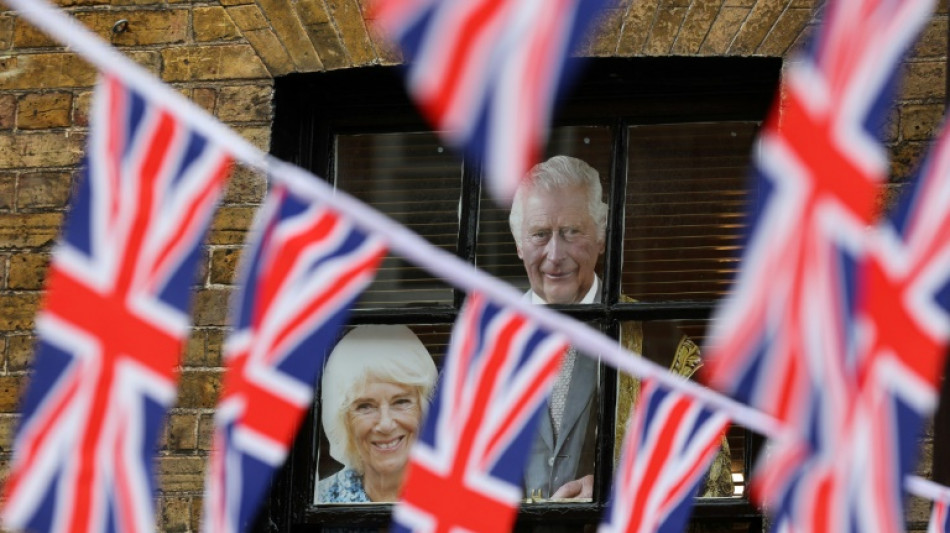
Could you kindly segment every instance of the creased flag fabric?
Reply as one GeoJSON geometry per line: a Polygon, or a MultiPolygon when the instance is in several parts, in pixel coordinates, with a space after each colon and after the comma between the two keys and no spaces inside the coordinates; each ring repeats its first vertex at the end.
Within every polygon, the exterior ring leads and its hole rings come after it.
{"type": "Polygon", "coordinates": [[[566,60],[581,41],[590,22],[606,2],[599,0],[374,0],[371,17],[383,33],[399,44],[409,62],[405,74],[408,90],[429,120],[448,142],[482,163],[490,188],[496,199],[509,203],[521,178],[540,156],[558,94],[569,80],[573,65],[566,60]]]}
{"type": "MultiPolygon", "coordinates": [[[[709,360],[707,378],[713,386],[777,417],[803,437],[772,442],[768,457],[756,467],[754,496],[772,509],[775,527],[804,531],[900,531],[901,476],[894,477],[903,466],[896,437],[916,433],[903,431],[907,404],[900,398],[901,380],[915,373],[907,360],[918,354],[886,355],[884,366],[872,365],[874,344],[904,335],[903,325],[919,332],[918,317],[903,321],[916,310],[933,314],[933,302],[917,302],[884,276],[874,263],[879,233],[867,229],[874,221],[875,201],[889,165],[880,138],[897,76],[897,66],[932,12],[933,1],[837,0],[828,4],[824,19],[800,61],[791,68],[778,105],[764,128],[756,158],[753,185],[759,198],[751,210],[743,265],[733,291],[718,311],[706,353],[709,360]]],[[[928,343],[912,334],[911,349],[928,343]]],[[[904,255],[888,259],[906,261],[904,255]]]]}
{"type": "MultiPolygon", "coordinates": [[[[881,140],[900,60],[929,16],[932,0],[837,0],[829,3],[822,22],[800,60],[791,63],[786,81],[760,137],[750,186],[755,198],[749,212],[742,265],[731,292],[717,310],[706,354],[705,379],[714,387],[785,422],[805,424],[810,414],[815,375],[824,375],[840,383],[853,381],[841,375],[854,363],[841,355],[849,353],[855,282],[853,264],[863,245],[865,228],[872,224],[877,196],[888,170],[887,151],[881,140]]],[[[855,391],[835,387],[827,401],[842,402],[855,391]]]]}
{"type": "Polygon", "coordinates": [[[222,395],[216,412],[212,452],[206,484],[203,532],[227,533],[243,531],[252,523],[274,475],[286,457],[301,418],[309,408],[327,350],[337,338],[353,302],[371,281],[385,252],[381,239],[361,233],[351,222],[332,209],[295,194],[291,188],[279,184],[270,191],[256,219],[242,265],[241,290],[232,311],[233,330],[225,345],[226,372],[222,395]]]}
{"type": "Polygon", "coordinates": [[[902,531],[904,527],[903,481],[914,469],[919,449],[919,436],[926,420],[936,407],[937,390],[950,332],[950,136],[944,130],[892,215],[867,234],[862,255],[855,260],[856,288],[854,299],[854,344],[843,363],[843,374],[856,388],[845,413],[835,414],[816,400],[804,443],[780,443],[764,469],[764,490],[779,495],[778,512],[801,531],[902,531]]]}
{"type": "Polygon", "coordinates": [[[96,87],[90,118],[90,133],[76,192],[48,272],[45,299],[37,320],[38,339],[32,377],[21,408],[23,416],[15,438],[13,465],[5,488],[4,527],[44,532],[155,531],[153,458],[165,412],[176,398],[176,368],[190,325],[190,304],[200,246],[232,163],[229,154],[187,127],[164,106],[150,101],[112,76],[104,76],[96,87]]]}
{"type": "Polygon", "coordinates": [[[927,532],[928,533],[950,533],[950,504],[942,499],[934,501],[927,532]]]}
{"type": "Polygon", "coordinates": [[[947,342],[950,338],[950,132],[945,128],[893,214],[879,224],[859,269],[860,289],[857,300],[858,331],[856,359],[859,394],[852,427],[848,433],[851,445],[844,464],[849,466],[844,483],[849,487],[848,510],[864,531],[895,531],[903,527],[903,481],[915,468],[923,426],[936,408],[940,378],[945,364],[947,342]]]}
{"type": "Polygon", "coordinates": [[[611,498],[603,521],[599,528],[599,533],[679,533],[685,530],[695,496],[707,470],[718,449],[729,420],[723,412],[708,409],[695,399],[683,393],[661,387],[651,378],[642,382],[639,398],[634,408],[613,485],[611,498]]]}
{"type": "Polygon", "coordinates": [[[492,303],[479,293],[471,293],[453,328],[451,343],[433,404],[412,451],[401,498],[394,511],[392,531],[443,532],[466,530],[476,532],[510,531],[523,493],[522,482],[526,457],[541,413],[567,347],[565,339],[540,329],[520,314],[492,303]]]}

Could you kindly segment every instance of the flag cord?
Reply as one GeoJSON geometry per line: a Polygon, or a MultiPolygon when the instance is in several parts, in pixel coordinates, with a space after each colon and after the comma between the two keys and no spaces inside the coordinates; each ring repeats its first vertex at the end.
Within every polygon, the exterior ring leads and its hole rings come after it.
{"type": "MultiPolygon", "coordinates": [[[[148,71],[102,40],[74,19],[43,0],[3,0],[33,24],[64,44],[102,71],[119,78],[151,100],[160,102],[185,123],[227,149],[236,160],[284,183],[301,196],[327,204],[348,216],[354,224],[383,238],[389,247],[435,275],[467,291],[480,291],[496,302],[512,308],[533,319],[548,330],[562,334],[585,355],[594,354],[605,362],[627,373],[655,380],[670,388],[689,394],[707,405],[724,412],[735,422],[770,438],[781,439],[784,432],[791,432],[773,417],[678,375],[642,357],[635,356],[601,333],[578,321],[542,306],[533,305],[511,286],[485,273],[453,255],[434,246],[415,233],[307,171],[265,153],[212,116],[193,102],[163,83],[148,71]]],[[[950,502],[950,489],[916,476],[907,476],[904,487],[918,496],[950,502]]]]}

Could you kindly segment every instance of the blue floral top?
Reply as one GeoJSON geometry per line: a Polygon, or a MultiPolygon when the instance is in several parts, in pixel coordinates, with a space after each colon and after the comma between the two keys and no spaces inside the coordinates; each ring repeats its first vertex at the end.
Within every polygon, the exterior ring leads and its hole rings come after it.
{"type": "Polygon", "coordinates": [[[371,501],[363,488],[362,477],[354,470],[346,467],[336,473],[318,482],[318,503],[371,503],[371,501]]]}

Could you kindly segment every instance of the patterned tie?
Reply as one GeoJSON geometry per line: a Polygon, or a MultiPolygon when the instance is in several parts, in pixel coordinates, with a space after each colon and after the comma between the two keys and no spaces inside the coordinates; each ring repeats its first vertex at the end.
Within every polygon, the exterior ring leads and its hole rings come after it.
{"type": "Polygon", "coordinates": [[[551,396],[549,411],[554,432],[555,441],[560,431],[561,424],[574,365],[576,358],[576,351],[574,347],[570,347],[566,354],[560,371],[556,379],[551,396]]]}

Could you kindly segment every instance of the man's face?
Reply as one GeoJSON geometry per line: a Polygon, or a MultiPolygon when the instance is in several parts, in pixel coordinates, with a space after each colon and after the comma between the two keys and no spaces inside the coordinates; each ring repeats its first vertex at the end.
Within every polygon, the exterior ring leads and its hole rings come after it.
{"type": "Polygon", "coordinates": [[[604,244],[599,238],[596,224],[588,211],[586,189],[581,186],[569,186],[550,191],[535,189],[526,191],[522,198],[523,216],[521,232],[517,241],[518,255],[523,261],[533,292],[550,304],[568,304],[580,302],[589,290],[595,278],[595,267],[599,256],[604,250],[604,244]]]}

